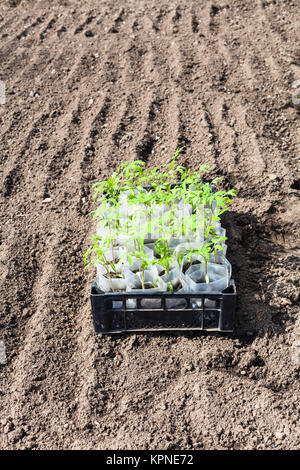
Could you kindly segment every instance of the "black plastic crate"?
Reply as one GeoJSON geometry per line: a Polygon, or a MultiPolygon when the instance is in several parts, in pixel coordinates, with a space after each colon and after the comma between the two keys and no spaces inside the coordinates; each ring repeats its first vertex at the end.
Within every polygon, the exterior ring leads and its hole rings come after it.
{"type": "Polygon", "coordinates": [[[185,330],[229,333],[233,332],[236,294],[235,282],[231,280],[229,286],[221,292],[195,294],[197,293],[184,294],[171,292],[155,293],[134,293],[130,292],[106,293],[100,291],[93,281],[91,289],[91,300],[95,333],[106,333],[135,332],[185,330]],[[156,299],[155,308],[149,308],[146,302],[150,300],[156,299]],[[179,307],[174,307],[174,300],[182,300],[179,307]],[[131,302],[135,302],[135,308],[127,304],[131,302]]]}

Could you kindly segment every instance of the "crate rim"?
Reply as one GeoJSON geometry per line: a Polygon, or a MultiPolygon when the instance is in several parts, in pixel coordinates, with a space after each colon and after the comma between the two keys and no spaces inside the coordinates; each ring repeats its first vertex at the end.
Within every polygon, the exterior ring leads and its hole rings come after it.
{"type": "Polygon", "coordinates": [[[183,298],[187,297],[192,298],[203,297],[212,297],[212,299],[221,298],[225,295],[236,295],[236,287],[234,279],[230,279],[228,287],[221,291],[216,291],[193,292],[182,293],[176,292],[166,292],[166,291],[147,293],[147,290],[145,288],[145,293],[137,293],[124,291],[120,292],[106,292],[102,291],[96,292],[100,290],[97,286],[95,281],[92,281],[90,292],[92,296],[108,297],[112,300],[117,300],[123,298],[141,298],[139,297],[148,298],[159,298],[163,296],[167,298],[171,298],[175,297],[179,298],[183,298]],[[233,291],[229,292],[224,292],[232,286],[233,291]],[[95,292],[92,291],[95,290],[95,292]]]}

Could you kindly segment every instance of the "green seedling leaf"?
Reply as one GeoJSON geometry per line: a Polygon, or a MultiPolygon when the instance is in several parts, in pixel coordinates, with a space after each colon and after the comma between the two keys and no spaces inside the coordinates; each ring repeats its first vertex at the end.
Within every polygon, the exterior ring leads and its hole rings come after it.
{"type": "MultiPolygon", "coordinates": [[[[236,193],[236,190],[220,191],[213,193],[211,183],[203,183],[203,175],[210,166],[202,163],[196,172],[177,164],[176,160],[183,147],[176,150],[170,162],[150,169],[145,169],[145,162],[140,160],[132,161],[123,161],[107,179],[92,185],[93,195],[91,200],[97,200],[98,207],[89,214],[97,222],[99,231],[107,235],[93,237],[91,246],[83,255],[85,267],[89,267],[96,262],[102,265],[105,269],[109,279],[111,271],[115,274],[125,261],[132,266],[134,259],[138,260],[143,278],[145,269],[149,266],[158,262],[162,265],[170,279],[170,270],[174,255],[170,247],[172,239],[181,237],[184,233],[189,244],[196,240],[201,240],[197,250],[187,248],[181,253],[176,254],[178,262],[182,265],[184,257],[191,263],[193,255],[203,259],[207,276],[207,264],[211,256],[224,249],[222,243],[228,237],[217,237],[216,232],[216,225],[223,213],[228,210],[236,193]],[[156,245],[158,259],[148,259],[144,247],[146,234],[151,232],[152,228],[160,235],[156,245]],[[114,256],[115,242],[120,237],[124,238],[127,251],[118,256],[117,264],[114,256]],[[189,216],[178,217],[177,206],[179,201],[189,204],[192,212],[189,216]],[[128,214],[120,216],[120,198],[122,194],[122,202],[127,195],[127,203],[130,210],[128,214]],[[153,209],[159,207],[169,208],[159,217],[153,219],[153,209]],[[107,260],[107,253],[111,253],[110,259],[114,260],[110,264],[107,260]],[[204,235],[204,242],[199,235],[199,231],[204,235]],[[149,187],[146,192],[143,187],[146,183],[149,187]],[[173,185],[176,181],[180,181],[180,185],[173,185]]],[[[218,183],[222,179],[218,177],[213,179],[212,184],[218,183]]]]}

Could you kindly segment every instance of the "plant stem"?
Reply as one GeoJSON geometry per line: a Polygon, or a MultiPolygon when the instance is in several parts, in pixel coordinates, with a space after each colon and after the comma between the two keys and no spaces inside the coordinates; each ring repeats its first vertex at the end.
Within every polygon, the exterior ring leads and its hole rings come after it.
{"type": "Polygon", "coordinates": [[[204,262],[205,264],[205,280],[208,285],[209,281],[207,269],[208,263],[206,258],[204,262]]]}
{"type": "Polygon", "coordinates": [[[114,289],[112,279],[110,274],[109,269],[107,262],[106,261],[105,266],[107,272],[108,278],[109,278],[112,290],[113,293],[114,291],[114,289]]]}
{"type": "Polygon", "coordinates": [[[144,290],[145,289],[144,280],[144,268],[142,271],[142,289],[144,290]]]}
{"type": "Polygon", "coordinates": [[[112,262],[115,263],[114,248],[114,241],[112,240],[111,244],[112,258],[112,262]]]}
{"type": "Polygon", "coordinates": [[[171,279],[169,269],[166,265],[166,270],[170,283],[170,284],[171,289],[169,290],[173,291],[173,288],[171,279]]]}

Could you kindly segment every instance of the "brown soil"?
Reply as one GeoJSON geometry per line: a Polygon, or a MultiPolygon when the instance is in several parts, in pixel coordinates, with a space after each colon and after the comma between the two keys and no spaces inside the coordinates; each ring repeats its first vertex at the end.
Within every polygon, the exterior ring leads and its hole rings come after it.
{"type": "Polygon", "coordinates": [[[190,263],[192,264],[188,263],[183,267],[182,271],[185,275],[186,272],[190,267],[195,265],[198,264],[200,265],[201,263],[198,261],[193,261],[195,262],[190,263]]]}
{"type": "MultiPolygon", "coordinates": [[[[112,273],[110,273],[110,278],[113,279],[124,279],[124,276],[120,274],[112,273]]],[[[106,274],[104,274],[104,277],[109,280],[109,276],[106,274]]]]}
{"type": "Polygon", "coordinates": [[[0,339],[5,341],[8,364],[0,366],[0,448],[9,449],[299,449],[299,366],[291,360],[292,342],[300,338],[299,277],[299,113],[291,98],[293,80],[300,80],[299,31],[299,3],[295,0],[161,0],[155,1],[3,0],[0,7],[0,79],[6,82],[7,102],[0,106],[1,136],[1,288],[0,339]],[[211,163],[210,177],[223,175],[225,188],[234,187],[240,192],[224,221],[229,237],[229,257],[239,292],[235,334],[232,338],[191,334],[161,334],[109,337],[94,336],[88,289],[95,273],[84,271],[82,257],[95,227],[86,215],[94,207],[90,198],[90,184],[109,175],[122,159],[142,158],[149,167],[170,159],[176,147],[185,145],[185,153],[180,154],[179,162],[196,170],[201,163],[211,163]]]}

